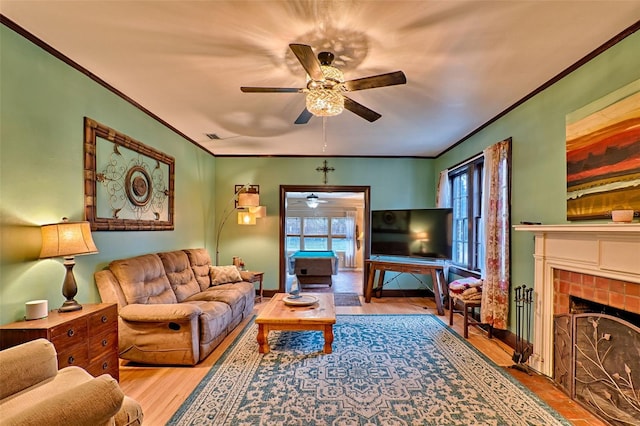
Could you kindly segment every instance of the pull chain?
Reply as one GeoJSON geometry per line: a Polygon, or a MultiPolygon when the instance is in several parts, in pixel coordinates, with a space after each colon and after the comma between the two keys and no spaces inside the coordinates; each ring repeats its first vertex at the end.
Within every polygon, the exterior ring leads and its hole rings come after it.
{"type": "Polygon", "coordinates": [[[326,117],[323,117],[322,119],[323,131],[323,147],[322,152],[325,153],[326,153],[327,146],[326,133],[326,117]]]}

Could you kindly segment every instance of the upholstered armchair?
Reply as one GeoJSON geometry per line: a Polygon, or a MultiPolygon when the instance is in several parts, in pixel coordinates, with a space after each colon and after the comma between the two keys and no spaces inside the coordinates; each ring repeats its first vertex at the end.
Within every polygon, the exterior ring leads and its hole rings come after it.
{"type": "Polygon", "coordinates": [[[84,425],[141,425],[143,418],[142,409],[136,401],[124,395],[116,380],[105,374],[95,378],[80,367],[68,367],[58,370],[56,351],[52,343],[44,339],[38,339],[0,351],[0,425],[45,425],[49,426],[84,425]]]}

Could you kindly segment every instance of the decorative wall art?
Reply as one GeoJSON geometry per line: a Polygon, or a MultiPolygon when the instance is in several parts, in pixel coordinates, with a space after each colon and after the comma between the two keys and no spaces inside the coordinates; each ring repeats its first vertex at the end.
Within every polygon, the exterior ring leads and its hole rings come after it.
{"type": "Polygon", "coordinates": [[[174,230],[174,173],[175,159],[93,120],[85,117],[84,155],[85,189],[85,217],[91,224],[91,230],[98,231],[174,230]]]}
{"type": "Polygon", "coordinates": [[[568,115],[566,121],[567,196],[567,220],[610,218],[612,210],[633,209],[637,218],[640,210],[640,79],[568,115]]]}

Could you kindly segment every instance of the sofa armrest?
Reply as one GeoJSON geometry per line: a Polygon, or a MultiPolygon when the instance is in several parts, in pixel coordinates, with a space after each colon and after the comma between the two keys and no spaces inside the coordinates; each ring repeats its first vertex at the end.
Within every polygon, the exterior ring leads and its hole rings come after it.
{"type": "Polygon", "coordinates": [[[127,302],[119,282],[110,270],[106,269],[95,273],[94,276],[102,302],[107,303],[117,303],[119,309],[127,305],[127,302]]]}
{"type": "Polygon", "coordinates": [[[111,418],[116,415],[122,404],[124,395],[117,382],[110,376],[105,374],[55,395],[30,405],[19,412],[7,415],[2,421],[2,425],[46,425],[50,426],[79,425],[106,425],[111,423],[111,418]]]}
{"type": "Polygon", "coordinates": [[[38,339],[6,349],[0,352],[0,395],[0,400],[57,375],[58,368],[56,351],[52,343],[44,339],[38,339]],[[20,371],[20,375],[15,373],[20,371]]]}
{"type": "Polygon", "coordinates": [[[175,304],[131,304],[120,309],[119,314],[122,319],[126,321],[139,322],[156,322],[179,321],[189,321],[199,316],[202,312],[201,308],[195,304],[183,303],[177,303],[175,304]]]}

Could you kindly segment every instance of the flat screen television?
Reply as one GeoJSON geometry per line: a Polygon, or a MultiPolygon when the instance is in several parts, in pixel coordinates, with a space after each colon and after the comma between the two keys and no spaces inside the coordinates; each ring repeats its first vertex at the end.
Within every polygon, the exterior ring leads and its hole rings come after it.
{"type": "Polygon", "coordinates": [[[371,224],[371,256],[392,256],[411,257],[429,259],[445,259],[450,260],[452,256],[452,224],[453,214],[451,208],[435,208],[431,209],[379,210],[372,211],[371,224]]]}

